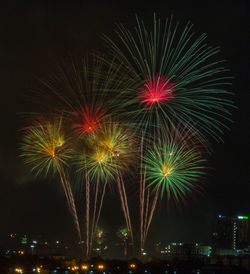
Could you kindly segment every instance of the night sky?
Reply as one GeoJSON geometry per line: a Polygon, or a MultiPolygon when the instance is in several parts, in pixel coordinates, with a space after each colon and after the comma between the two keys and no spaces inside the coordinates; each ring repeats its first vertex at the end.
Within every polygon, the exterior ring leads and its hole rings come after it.
{"type": "MultiPolygon", "coordinates": [[[[5,243],[6,235],[11,232],[34,234],[43,234],[50,238],[75,239],[72,221],[67,209],[61,186],[52,180],[35,180],[18,157],[19,130],[23,124],[19,111],[28,111],[34,108],[32,101],[24,101],[24,95],[32,91],[36,78],[41,78],[51,71],[53,74],[53,64],[65,56],[81,54],[89,50],[105,50],[101,38],[102,33],[112,35],[116,23],[122,22],[130,28],[135,22],[135,13],[148,22],[152,22],[153,12],[163,19],[173,14],[176,21],[181,21],[183,26],[189,19],[194,25],[194,29],[197,34],[208,33],[208,44],[222,47],[220,57],[226,60],[227,67],[231,69],[231,73],[234,77],[232,89],[238,110],[233,111],[233,123],[230,132],[225,132],[224,143],[214,144],[214,153],[209,162],[212,169],[207,178],[206,194],[195,203],[191,202],[181,210],[173,210],[168,213],[164,201],[157,210],[149,234],[149,241],[179,241],[192,242],[196,240],[210,242],[214,219],[217,214],[241,214],[250,215],[249,148],[249,119],[250,115],[249,100],[249,31],[248,27],[249,9],[247,0],[231,1],[151,1],[150,5],[143,1],[131,1],[96,3],[92,1],[6,1],[0,8],[0,43],[1,127],[0,181],[1,185],[0,198],[0,214],[1,218],[0,237],[0,246],[5,243]]],[[[112,194],[105,200],[102,218],[100,223],[107,232],[110,239],[115,240],[114,232],[124,223],[117,192],[112,194]]],[[[136,209],[137,197],[133,187],[128,192],[131,205],[136,209]]]]}

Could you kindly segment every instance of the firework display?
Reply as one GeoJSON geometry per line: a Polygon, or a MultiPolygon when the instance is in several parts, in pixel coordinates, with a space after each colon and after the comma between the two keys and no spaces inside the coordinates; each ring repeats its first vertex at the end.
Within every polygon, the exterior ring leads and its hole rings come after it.
{"type": "Polygon", "coordinates": [[[76,62],[71,60],[70,65],[61,67],[59,76],[42,83],[45,92],[39,92],[40,99],[46,106],[45,110],[56,113],[53,117],[36,119],[30,126],[24,128],[21,144],[21,155],[25,162],[37,176],[59,175],[70,211],[73,217],[80,239],[83,233],[80,229],[71,183],[77,177],[85,193],[85,254],[88,259],[91,255],[92,246],[95,239],[101,249],[104,234],[98,225],[107,188],[115,186],[120,198],[126,226],[119,229],[117,234],[124,243],[124,256],[127,257],[128,238],[134,245],[134,237],[127,191],[130,181],[134,181],[135,193],[139,195],[140,235],[140,253],[144,250],[147,237],[157,205],[163,203],[183,204],[194,195],[203,193],[203,182],[206,175],[209,139],[222,140],[222,135],[231,116],[230,110],[233,106],[227,86],[231,83],[223,62],[215,60],[219,52],[218,48],[209,47],[205,42],[206,34],[196,37],[189,22],[181,32],[179,24],[173,24],[173,18],[168,19],[163,24],[154,16],[153,27],[150,31],[138,17],[135,29],[131,31],[120,25],[117,30],[118,40],[105,37],[111,57],[111,61],[102,55],[92,55],[76,62]]]}

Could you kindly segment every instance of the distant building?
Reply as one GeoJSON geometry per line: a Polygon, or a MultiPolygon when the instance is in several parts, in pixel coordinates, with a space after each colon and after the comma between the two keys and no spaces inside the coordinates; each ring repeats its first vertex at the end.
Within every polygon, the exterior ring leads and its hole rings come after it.
{"type": "Polygon", "coordinates": [[[220,248],[221,249],[230,249],[232,248],[232,244],[233,234],[232,235],[233,230],[231,220],[231,218],[227,216],[222,215],[218,215],[217,220],[216,218],[215,232],[213,233],[214,245],[216,249],[220,248]]]}
{"type": "Polygon", "coordinates": [[[173,257],[185,258],[194,257],[201,257],[205,256],[209,257],[211,253],[212,247],[210,246],[206,246],[200,245],[197,243],[191,244],[178,242],[176,243],[171,243],[169,244],[164,248],[160,251],[161,255],[165,255],[173,257]]]}
{"type": "Polygon", "coordinates": [[[229,250],[231,249],[235,251],[241,249],[247,248],[248,246],[248,217],[246,216],[238,216],[234,217],[230,216],[218,215],[218,216],[216,220],[215,232],[213,234],[214,242],[214,246],[216,250],[222,249],[229,250]]]}

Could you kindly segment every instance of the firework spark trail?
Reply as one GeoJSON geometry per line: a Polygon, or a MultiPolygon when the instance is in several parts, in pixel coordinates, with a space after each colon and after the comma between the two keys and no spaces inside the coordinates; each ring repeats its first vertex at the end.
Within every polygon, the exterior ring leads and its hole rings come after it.
{"type": "Polygon", "coordinates": [[[159,187],[156,191],[154,199],[152,204],[150,213],[149,218],[147,224],[146,230],[145,231],[144,240],[145,242],[148,232],[152,219],[157,203],[159,196],[159,192],[160,194],[159,187]]]}
{"type": "Polygon", "coordinates": [[[125,210],[125,206],[123,194],[121,186],[120,178],[118,175],[117,179],[117,183],[118,189],[120,196],[121,201],[122,209],[123,210],[126,223],[126,224],[129,229],[129,223],[126,208],[125,210]]]}
{"type": "Polygon", "coordinates": [[[72,191],[71,186],[68,180],[66,179],[65,179],[67,190],[69,197],[69,201],[71,209],[71,213],[73,217],[76,227],[79,237],[80,241],[81,244],[81,234],[78,218],[76,210],[75,202],[72,191]]]}
{"type": "Polygon", "coordinates": [[[54,160],[56,168],[60,177],[62,186],[66,197],[68,207],[71,214],[73,218],[74,223],[79,237],[80,243],[81,241],[81,233],[78,218],[76,211],[75,203],[72,191],[71,186],[68,180],[67,179],[63,168],[60,170],[59,168],[56,160],[54,160]]]}
{"type": "Polygon", "coordinates": [[[100,202],[98,206],[98,202],[97,204],[99,190],[100,178],[98,178],[95,191],[94,211],[93,213],[92,224],[91,234],[90,241],[90,250],[92,250],[92,247],[94,234],[97,228],[101,212],[103,204],[104,197],[106,189],[106,188],[108,181],[108,177],[106,177],[105,182],[103,187],[100,202]]]}
{"type": "Polygon", "coordinates": [[[100,177],[98,176],[96,185],[95,190],[94,208],[94,210],[92,220],[92,226],[91,230],[90,243],[90,250],[92,250],[93,239],[94,233],[94,229],[96,225],[96,217],[97,203],[99,188],[100,181],[100,177]]]}
{"type": "Polygon", "coordinates": [[[89,256],[89,220],[90,204],[90,188],[89,175],[88,177],[86,173],[86,203],[86,258],[90,257],[89,256]]]}
{"type": "Polygon", "coordinates": [[[146,230],[148,217],[149,209],[150,192],[148,188],[147,190],[146,200],[145,211],[144,221],[143,236],[143,249],[144,247],[146,236],[146,230]]]}
{"type": "Polygon", "coordinates": [[[141,188],[142,190],[140,204],[141,202],[141,207],[142,211],[141,216],[141,250],[145,247],[143,246],[144,238],[144,226],[145,220],[144,215],[145,203],[144,205],[145,201],[145,193],[146,177],[146,167],[145,169],[145,173],[141,182],[139,183],[143,186],[141,188]]]}
{"type": "MultiPolygon", "coordinates": [[[[143,178],[143,171],[142,173],[143,167],[142,163],[143,155],[143,135],[142,133],[141,146],[141,151],[140,174],[140,243],[141,241],[140,247],[142,251],[143,245],[142,247],[143,239],[143,231],[144,217],[143,219],[144,213],[144,198],[145,190],[144,186],[145,180],[145,173],[144,176],[144,181],[143,178]]],[[[146,172],[146,167],[145,170],[146,172]]]]}
{"type": "Polygon", "coordinates": [[[127,215],[129,228],[131,236],[131,240],[133,244],[134,243],[133,234],[131,222],[129,210],[127,198],[125,186],[123,178],[121,174],[120,173],[121,181],[121,185],[123,193],[125,205],[125,207],[127,215]]]}
{"type": "Polygon", "coordinates": [[[122,209],[123,210],[125,219],[127,226],[128,228],[128,221],[126,212],[125,207],[123,195],[121,187],[120,177],[118,175],[117,180],[118,190],[119,192],[121,201],[122,209]]]}
{"type": "Polygon", "coordinates": [[[58,171],[60,175],[61,179],[63,176],[63,183],[61,183],[65,186],[63,186],[67,200],[68,205],[74,221],[79,237],[81,243],[81,235],[79,223],[77,214],[75,205],[75,201],[73,195],[71,186],[68,179],[67,179],[64,171],[62,168],[62,174],[61,176],[59,169],[58,171]]]}
{"type": "Polygon", "coordinates": [[[99,208],[96,220],[96,226],[94,230],[95,231],[98,225],[99,220],[101,211],[103,205],[103,201],[106,189],[106,188],[108,181],[108,177],[106,177],[102,192],[102,194],[99,208]]]}
{"type": "Polygon", "coordinates": [[[67,204],[71,214],[75,213],[74,212],[73,207],[74,209],[74,200],[73,195],[72,193],[70,184],[63,169],[59,170],[58,166],[55,160],[55,163],[58,173],[60,177],[64,192],[67,200],[67,204]]]}
{"type": "Polygon", "coordinates": [[[126,194],[124,183],[124,182],[121,175],[120,176],[120,183],[122,195],[123,196],[124,208],[126,213],[125,213],[127,217],[127,225],[129,230],[130,230],[132,241],[133,243],[133,237],[132,228],[131,224],[129,211],[128,206],[126,194]]]}
{"type": "Polygon", "coordinates": [[[70,207],[70,201],[67,190],[64,179],[61,172],[56,163],[55,162],[57,170],[60,178],[62,187],[63,187],[64,193],[66,197],[67,203],[69,210],[71,210],[70,207]]]}

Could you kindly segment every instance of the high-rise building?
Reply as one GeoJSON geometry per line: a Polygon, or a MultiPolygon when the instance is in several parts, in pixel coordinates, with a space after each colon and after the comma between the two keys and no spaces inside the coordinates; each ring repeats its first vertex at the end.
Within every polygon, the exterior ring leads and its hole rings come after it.
{"type": "Polygon", "coordinates": [[[232,218],[233,230],[233,236],[232,247],[234,250],[238,249],[242,249],[248,247],[248,217],[246,216],[238,216],[232,218]]]}
{"type": "Polygon", "coordinates": [[[162,256],[169,256],[182,258],[195,257],[202,257],[204,256],[209,257],[211,253],[212,247],[210,246],[199,245],[198,243],[189,243],[176,242],[178,243],[173,242],[175,243],[170,243],[166,246],[163,248],[162,248],[160,252],[162,256]]]}
{"type": "Polygon", "coordinates": [[[215,246],[216,248],[227,249],[232,249],[234,250],[246,248],[248,245],[248,217],[246,216],[235,216],[237,217],[218,215],[216,222],[215,232],[213,234],[215,246]]]}
{"type": "Polygon", "coordinates": [[[215,228],[215,232],[213,233],[214,243],[214,244],[216,248],[231,249],[232,245],[232,232],[231,221],[230,217],[222,215],[218,215],[216,222],[215,228]]]}

